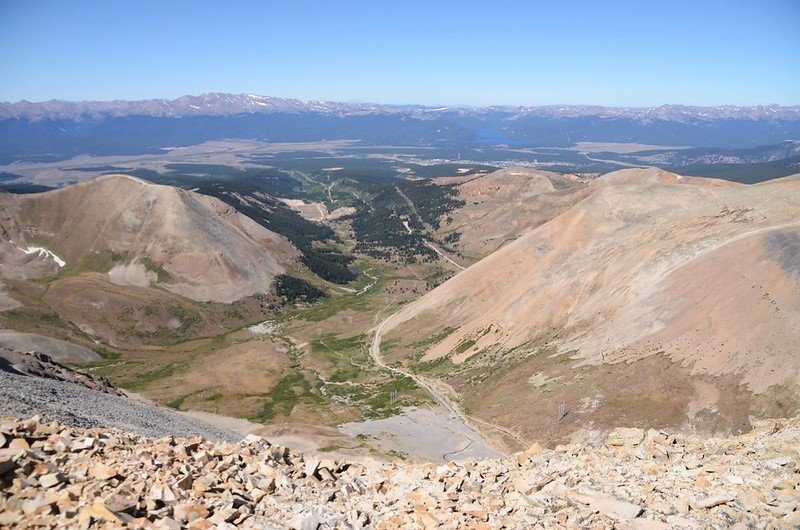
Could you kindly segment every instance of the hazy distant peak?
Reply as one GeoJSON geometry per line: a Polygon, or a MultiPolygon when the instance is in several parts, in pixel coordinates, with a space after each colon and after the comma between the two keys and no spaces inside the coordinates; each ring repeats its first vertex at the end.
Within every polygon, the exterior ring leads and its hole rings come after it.
{"type": "Polygon", "coordinates": [[[0,119],[22,119],[33,120],[144,116],[161,117],[216,116],[281,113],[316,113],[342,115],[383,114],[403,114],[423,118],[433,115],[481,115],[489,113],[507,114],[511,117],[535,116],[557,118],[593,117],[675,121],[728,119],[767,120],[800,120],[800,106],[786,106],[770,105],[748,106],[724,105],[703,107],[669,104],[653,107],[606,107],[590,105],[506,106],[474,107],[405,105],[391,105],[363,102],[339,102],[305,101],[298,99],[249,94],[206,93],[199,95],[185,95],[172,100],[167,99],[95,101],[74,101],[52,100],[41,102],[19,101],[15,103],[0,102],[0,119]]]}

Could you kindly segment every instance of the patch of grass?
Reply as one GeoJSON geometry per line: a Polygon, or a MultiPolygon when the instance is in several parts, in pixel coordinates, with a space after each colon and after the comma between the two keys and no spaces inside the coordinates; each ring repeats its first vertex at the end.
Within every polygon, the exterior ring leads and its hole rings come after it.
{"type": "Polygon", "coordinates": [[[278,415],[289,416],[296,405],[302,400],[309,400],[313,402],[319,402],[323,399],[311,392],[311,385],[302,373],[292,373],[283,378],[272,390],[265,395],[267,400],[257,414],[250,419],[263,423],[275,418],[278,415]]]}
{"type": "Polygon", "coordinates": [[[131,380],[120,382],[120,386],[129,390],[137,391],[145,388],[154,382],[174,375],[176,365],[173,362],[160,368],[137,375],[131,380]]]}
{"type": "Polygon", "coordinates": [[[171,278],[170,274],[165,270],[161,264],[157,264],[147,257],[143,257],[139,259],[147,271],[154,272],[157,277],[157,283],[164,283],[168,282],[171,278]]]}
{"type": "Polygon", "coordinates": [[[452,372],[454,367],[450,358],[446,356],[443,356],[430,361],[419,362],[412,366],[412,369],[416,372],[425,372],[431,375],[436,374],[444,374],[452,372]]]}
{"type": "Polygon", "coordinates": [[[361,404],[371,396],[371,392],[366,384],[362,385],[358,384],[356,385],[331,385],[327,386],[327,391],[329,395],[342,398],[351,404],[356,405],[361,404]]]}
{"type": "Polygon", "coordinates": [[[438,333],[411,343],[410,347],[415,349],[428,348],[426,347],[439,343],[459,328],[451,327],[445,327],[438,333]]]}
{"type": "Polygon", "coordinates": [[[343,446],[336,444],[332,444],[330,445],[325,446],[318,448],[319,453],[320,452],[330,452],[337,451],[343,448],[341,447],[343,446]]]}
{"type": "Polygon", "coordinates": [[[33,283],[44,285],[48,285],[61,278],[61,271],[58,273],[42,278],[30,279],[29,281],[33,283]]]}
{"type": "Polygon", "coordinates": [[[225,317],[230,319],[237,320],[244,320],[244,317],[240,311],[236,308],[232,306],[228,306],[224,311],[225,317]]]}
{"type": "Polygon", "coordinates": [[[28,325],[32,324],[36,324],[63,327],[68,327],[64,321],[60,318],[58,314],[52,311],[27,307],[9,310],[2,313],[7,322],[20,322],[28,325]]]}
{"type": "Polygon", "coordinates": [[[167,309],[170,314],[179,320],[181,324],[177,331],[182,333],[185,332],[200,322],[201,318],[199,313],[197,311],[181,306],[169,306],[167,309]]]}
{"type": "Polygon", "coordinates": [[[337,370],[330,376],[329,381],[334,382],[338,382],[353,381],[357,380],[360,376],[362,372],[358,367],[354,366],[349,366],[348,368],[342,368],[337,370]]]}
{"type": "Polygon", "coordinates": [[[366,357],[365,335],[356,335],[351,337],[339,338],[332,333],[327,333],[308,342],[313,354],[323,357],[337,369],[330,377],[331,382],[355,381],[362,376],[362,368],[355,363],[356,358],[365,365],[369,363],[366,357]]]}
{"type": "Polygon", "coordinates": [[[70,275],[86,272],[98,272],[105,273],[111,270],[114,266],[113,253],[106,251],[93,251],[85,254],[78,260],[73,262],[69,262],[52,278],[61,278],[70,275]]]}
{"type": "Polygon", "coordinates": [[[380,387],[374,396],[368,399],[367,403],[372,410],[371,416],[387,417],[396,413],[403,407],[403,393],[409,393],[418,389],[416,383],[409,377],[400,377],[380,387]],[[399,399],[393,403],[391,399],[391,394],[396,391],[399,399]]]}
{"type": "Polygon", "coordinates": [[[171,401],[166,404],[168,407],[176,410],[180,410],[185,400],[189,395],[186,395],[179,397],[174,400],[171,401]]]}
{"type": "MultiPolygon", "coordinates": [[[[370,262],[361,264],[364,269],[370,269],[370,274],[378,278],[374,286],[359,296],[354,293],[342,293],[332,290],[326,298],[320,299],[312,305],[304,308],[287,311],[281,316],[281,320],[300,319],[312,322],[317,322],[325,320],[343,310],[351,310],[357,312],[371,311],[375,298],[379,296],[389,278],[389,270],[385,267],[370,262]]],[[[362,273],[356,282],[349,287],[357,291],[370,284],[374,281],[362,273]]]]}
{"type": "Polygon", "coordinates": [[[406,453],[402,452],[393,449],[387,452],[389,456],[403,460],[406,460],[408,456],[406,453]]]}
{"type": "Polygon", "coordinates": [[[111,371],[109,368],[113,368],[113,366],[119,364],[113,359],[102,359],[100,360],[93,361],[86,363],[80,363],[79,367],[83,370],[87,370],[96,375],[107,377],[111,371]]]}
{"type": "Polygon", "coordinates": [[[332,295],[319,301],[313,305],[297,312],[292,315],[307,321],[316,322],[325,320],[341,311],[349,309],[356,311],[364,311],[368,309],[368,305],[371,297],[363,295],[359,297],[354,294],[342,294],[332,295]]]}
{"type": "Polygon", "coordinates": [[[577,350],[570,350],[557,357],[556,363],[561,364],[566,364],[571,362],[573,356],[580,352],[577,350]]]}
{"type": "Polygon", "coordinates": [[[476,344],[476,340],[472,339],[469,339],[464,341],[457,345],[454,351],[457,354],[463,353],[476,344]]]}
{"type": "Polygon", "coordinates": [[[445,282],[447,280],[453,276],[453,272],[449,270],[442,267],[434,267],[425,275],[424,279],[426,283],[427,288],[430,290],[445,282]]]}
{"type": "Polygon", "coordinates": [[[99,346],[93,346],[91,349],[96,353],[106,360],[115,360],[120,358],[120,354],[116,352],[110,351],[104,348],[99,346]]]}
{"type": "Polygon", "coordinates": [[[401,342],[399,338],[392,338],[394,339],[382,340],[381,343],[381,351],[385,353],[390,352],[399,346],[401,342]]]}
{"type": "Polygon", "coordinates": [[[506,354],[510,354],[521,350],[531,344],[532,340],[528,340],[514,347],[509,349],[504,352],[506,354]]]}
{"type": "Polygon", "coordinates": [[[338,338],[334,333],[327,333],[309,342],[312,352],[319,353],[325,353],[331,350],[339,352],[356,349],[358,350],[365,346],[365,336],[361,334],[350,337],[342,338],[338,338]]]}

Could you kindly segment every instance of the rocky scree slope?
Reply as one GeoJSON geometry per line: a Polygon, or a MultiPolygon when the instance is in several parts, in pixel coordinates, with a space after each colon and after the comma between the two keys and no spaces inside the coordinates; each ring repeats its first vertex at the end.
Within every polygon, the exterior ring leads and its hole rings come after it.
{"type": "Polygon", "coordinates": [[[639,529],[694,528],[796,528],[800,523],[800,420],[763,420],[752,433],[732,438],[703,438],[636,429],[613,430],[602,447],[572,444],[545,451],[537,445],[503,460],[464,461],[445,465],[334,461],[305,456],[252,435],[241,443],[218,443],[170,436],[154,440],[119,431],[68,428],[61,424],[5,418],[0,423],[0,524],[20,528],[254,528],[263,529],[380,528],[634,528],[639,529]]]}
{"type": "Polygon", "coordinates": [[[58,420],[71,427],[121,429],[142,435],[155,437],[173,434],[180,436],[192,436],[201,435],[209,439],[236,441],[241,440],[241,435],[231,431],[214,427],[206,423],[167,409],[160,408],[145,402],[114,394],[116,390],[111,386],[105,393],[84,386],[85,380],[65,381],[31,375],[26,375],[0,370],[0,414],[21,417],[37,415],[47,421],[58,420]]]}
{"type": "Polygon", "coordinates": [[[4,347],[0,347],[0,371],[18,375],[29,376],[73,383],[95,391],[118,396],[124,396],[123,392],[117,389],[106,379],[102,377],[97,377],[85,372],[75,370],[56,361],[45,353],[34,351],[25,352],[12,350],[4,347]]]}

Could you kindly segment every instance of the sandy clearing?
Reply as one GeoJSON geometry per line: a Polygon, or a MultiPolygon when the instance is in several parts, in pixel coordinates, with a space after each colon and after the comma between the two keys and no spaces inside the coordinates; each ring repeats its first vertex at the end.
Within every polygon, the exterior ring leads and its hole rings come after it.
{"type": "Polygon", "coordinates": [[[297,199],[279,198],[279,200],[300,214],[304,218],[310,221],[319,222],[324,220],[329,216],[328,211],[325,205],[319,202],[307,202],[303,200],[297,199]]]}
{"type": "Polygon", "coordinates": [[[437,462],[443,462],[473,458],[501,458],[503,454],[491,448],[478,437],[474,431],[457,418],[440,408],[436,409],[416,408],[406,410],[402,414],[384,419],[343,424],[340,429],[351,436],[366,435],[374,438],[380,448],[387,452],[394,451],[407,455],[413,459],[437,462]]]}
{"type": "Polygon", "coordinates": [[[248,331],[254,334],[272,334],[277,330],[278,326],[273,322],[269,320],[264,321],[264,322],[248,327],[248,331]]]}
{"type": "Polygon", "coordinates": [[[642,151],[657,150],[677,150],[688,149],[688,146],[670,146],[630,143],[578,142],[576,145],[566,149],[569,150],[593,153],[606,152],[610,152],[618,154],[628,154],[642,151]]]}
{"type": "Polygon", "coordinates": [[[6,287],[4,285],[0,285],[0,311],[4,311],[17,308],[23,305],[18,301],[13,298],[5,292],[6,287]]]}
{"type": "Polygon", "coordinates": [[[125,286],[148,287],[151,283],[157,281],[157,275],[153,272],[148,271],[141,263],[132,263],[130,264],[122,264],[116,265],[108,272],[110,283],[121,286],[125,286]]]}
{"type": "MultiPolygon", "coordinates": [[[[472,450],[493,450],[490,444],[480,431],[471,427],[468,422],[468,418],[441,392],[436,389],[434,384],[417,375],[386,364],[381,355],[380,346],[382,338],[382,328],[398,313],[395,313],[385,319],[375,328],[372,342],[369,349],[369,353],[375,363],[379,367],[412,379],[429,393],[438,403],[448,419],[447,421],[429,423],[428,427],[432,430],[453,432],[462,438],[463,445],[455,449],[449,436],[441,432],[436,436],[423,443],[426,447],[425,451],[438,452],[442,459],[455,458],[464,451],[472,450]],[[459,429],[453,429],[450,421],[454,421],[459,425],[459,429]]],[[[409,447],[414,448],[414,444],[407,440],[409,447]]],[[[486,427],[492,427],[492,425],[484,422],[486,427]]],[[[504,434],[508,434],[504,428],[504,434]]]]}

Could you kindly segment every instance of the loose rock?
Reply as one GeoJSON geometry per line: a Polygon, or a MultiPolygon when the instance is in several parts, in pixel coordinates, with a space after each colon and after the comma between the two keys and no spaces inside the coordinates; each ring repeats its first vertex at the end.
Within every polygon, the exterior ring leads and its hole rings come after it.
{"type": "Polygon", "coordinates": [[[575,444],[548,450],[535,445],[529,451],[497,460],[471,460],[443,465],[392,463],[374,461],[342,462],[307,456],[253,437],[239,444],[167,437],[155,440],[122,431],[68,427],[57,423],[45,425],[35,418],[27,420],[4,419],[0,422],[8,447],[0,449],[0,525],[18,528],[76,528],[253,529],[414,528],[482,529],[555,527],[659,530],[669,528],[796,528],[800,522],[800,419],[775,420],[744,436],[720,439],[629,429],[616,429],[607,440],[607,448],[575,444]],[[15,439],[29,441],[31,449],[9,447],[15,439]]]}

